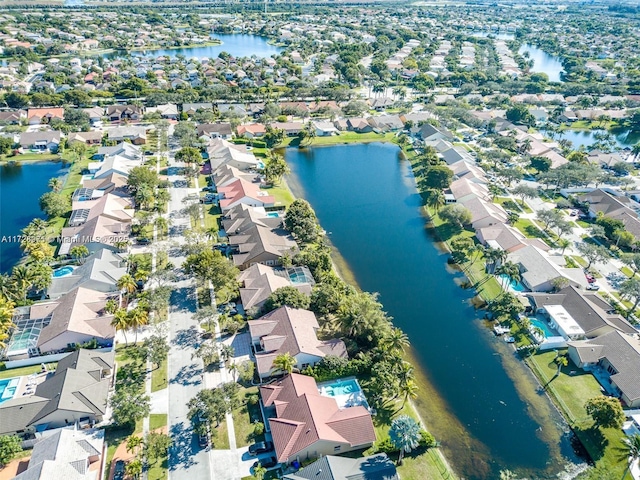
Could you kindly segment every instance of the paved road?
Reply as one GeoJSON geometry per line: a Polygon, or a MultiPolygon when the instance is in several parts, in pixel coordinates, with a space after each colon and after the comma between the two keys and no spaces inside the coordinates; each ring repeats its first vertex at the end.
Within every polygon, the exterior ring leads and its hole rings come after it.
{"type": "MultiPolygon", "coordinates": [[[[212,478],[209,452],[200,448],[187,415],[188,411],[187,403],[203,388],[203,365],[201,359],[191,358],[198,344],[198,326],[191,316],[196,312],[195,281],[191,278],[182,276],[171,285],[172,291],[169,316],[169,337],[170,347],[168,363],[168,376],[169,380],[168,395],[169,412],[168,419],[169,433],[174,441],[169,458],[169,475],[171,479],[191,480],[212,478]]],[[[197,192],[197,189],[177,188],[172,187],[169,205],[169,216],[174,227],[189,227],[190,219],[181,213],[185,205],[181,200],[190,193],[197,192]]],[[[178,269],[184,261],[178,248],[169,248],[169,259],[178,269]]],[[[169,176],[171,182],[185,178],[174,174],[176,170],[172,169],[169,176]]],[[[170,168],[178,165],[170,153],[170,168]]],[[[175,236],[172,241],[179,244],[183,238],[175,236]]]]}

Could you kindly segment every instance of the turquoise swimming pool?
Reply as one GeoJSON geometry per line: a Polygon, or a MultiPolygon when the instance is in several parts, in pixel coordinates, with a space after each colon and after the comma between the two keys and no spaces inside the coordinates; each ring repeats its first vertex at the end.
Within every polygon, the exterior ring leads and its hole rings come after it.
{"type": "Polygon", "coordinates": [[[17,389],[20,382],[20,377],[13,378],[0,380],[0,403],[12,399],[17,389]]]}
{"type": "Polygon", "coordinates": [[[323,388],[323,393],[329,396],[333,396],[348,395],[360,391],[360,387],[355,379],[348,379],[350,380],[341,381],[339,380],[333,383],[328,384],[323,388]]]}
{"type": "Polygon", "coordinates": [[[58,269],[53,272],[53,276],[54,278],[58,278],[70,275],[73,271],[74,267],[69,266],[65,266],[58,269]]]}
{"type": "MultiPolygon", "coordinates": [[[[519,292],[525,291],[526,288],[519,282],[512,281],[507,285],[513,290],[519,292]]],[[[499,275],[500,281],[502,285],[507,284],[509,278],[505,275],[499,275]]]]}
{"type": "Polygon", "coordinates": [[[546,322],[534,317],[529,317],[530,326],[540,328],[544,333],[544,337],[547,338],[551,337],[558,336],[558,334],[554,333],[546,323],[546,322]]]}

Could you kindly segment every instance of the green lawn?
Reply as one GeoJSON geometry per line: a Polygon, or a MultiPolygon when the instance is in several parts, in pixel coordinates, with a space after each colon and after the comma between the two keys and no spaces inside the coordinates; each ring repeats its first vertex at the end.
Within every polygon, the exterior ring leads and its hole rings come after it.
{"type": "Polygon", "coordinates": [[[525,203],[523,204],[518,198],[518,200],[506,197],[497,197],[493,202],[502,205],[505,209],[514,211],[518,212],[521,208],[525,213],[533,213],[529,206],[525,203]]]}
{"type": "MultiPolygon", "coordinates": [[[[0,379],[4,379],[22,376],[28,375],[41,372],[41,365],[37,363],[37,365],[21,367],[5,370],[0,371],[0,379]]],[[[46,364],[47,369],[53,371],[57,367],[57,362],[52,362],[46,364]]]]}
{"type": "Polygon", "coordinates": [[[621,269],[621,272],[626,276],[630,278],[634,276],[634,274],[632,270],[628,267],[627,266],[623,266],[621,269]]]}
{"type": "Polygon", "coordinates": [[[285,179],[282,179],[279,185],[267,188],[262,189],[270,195],[274,196],[275,200],[275,206],[281,206],[288,207],[292,203],[294,199],[293,195],[289,189],[285,179]]]}
{"type": "MultiPolygon", "coordinates": [[[[529,219],[524,218],[520,218],[514,225],[520,232],[528,238],[539,238],[543,240],[548,241],[549,239],[543,230],[537,226],[534,222],[529,219]]],[[[555,234],[549,231],[547,233],[551,238],[555,238],[555,234]]]]}
{"type": "Polygon", "coordinates": [[[168,414],[150,414],[150,420],[149,427],[150,431],[155,431],[153,430],[159,429],[167,425],[168,421],[168,414]]]}
{"type": "Polygon", "coordinates": [[[226,421],[223,421],[218,427],[212,426],[211,432],[212,434],[211,442],[214,449],[226,450],[230,449],[228,434],[228,429],[226,421]]]}
{"type": "Polygon", "coordinates": [[[582,268],[586,268],[588,264],[588,262],[583,258],[579,256],[572,256],[572,259],[579,264],[582,268]]]}
{"type": "MultiPolygon", "coordinates": [[[[373,132],[366,133],[348,132],[342,132],[338,135],[325,137],[315,137],[309,146],[315,146],[332,145],[348,143],[363,143],[380,141],[383,142],[391,142],[395,137],[395,133],[388,132],[390,133],[381,134],[373,132]]],[[[295,143],[296,137],[290,137],[293,141],[289,141],[289,143],[295,143]]]]}
{"type": "Polygon", "coordinates": [[[165,359],[160,365],[160,366],[152,371],[151,384],[151,393],[168,387],[167,378],[167,360],[165,359]]]}
{"type": "Polygon", "coordinates": [[[242,400],[243,405],[233,411],[234,427],[237,445],[239,447],[248,445],[258,440],[253,436],[254,428],[254,422],[258,421],[262,421],[259,404],[249,405],[247,402],[247,396],[258,393],[258,387],[252,387],[250,388],[244,388],[240,391],[239,396],[242,400]]]}
{"type": "Polygon", "coordinates": [[[60,160],[60,154],[42,153],[26,153],[24,154],[20,154],[13,156],[6,156],[4,155],[0,157],[0,161],[4,161],[9,162],[13,161],[17,162],[34,161],[49,161],[60,160]]]}
{"type": "MultiPolygon", "coordinates": [[[[588,399],[601,395],[600,386],[596,379],[590,374],[584,372],[578,368],[569,359],[569,364],[561,369],[561,374],[548,384],[547,391],[561,410],[588,451],[598,468],[612,472],[615,478],[620,478],[625,468],[625,462],[621,460],[617,449],[622,448],[623,433],[617,429],[599,429],[594,427],[593,422],[584,408],[584,404],[588,399]]],[[[526,360],[544,385],[552,378],[556,371],[554,360],[556,353],[552,351],[536,354],[526,360]]]]}

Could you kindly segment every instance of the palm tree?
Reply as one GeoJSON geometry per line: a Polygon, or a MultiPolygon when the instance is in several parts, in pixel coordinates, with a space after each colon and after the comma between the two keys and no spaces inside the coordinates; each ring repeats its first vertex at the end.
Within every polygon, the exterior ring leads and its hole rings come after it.
{"type": "Polygon", "coordinates": [[[61,191],[63,186],[63,184],[62,180],[58,177],[54,177],[49,180],[48,185],[53,191],[57,193],[61,191]]]}
{"type": "Polygon", "coordinates": [[[220,350],[220,354],[221,358],[225,361],[225,363],[229,361],[233,357],[235,353],[235,349],[230,345],[222,344],[220,350]]]}
{"type": "Polygon", "coordinates": [[[128,346],[128,341],[126,337],[126,331],[129,327],[129,320],[126,309],[118,309],[115,313],[113,318],[111,322],[111,326],[115,327],[116,331],[121,330],[125,339],[125,345],[128,346]]]}
{"type": "Polygon", "coordinates": [[[635,434],[633,435],[622,438],[622,442],[624,443],[624,447],[621,447],[622,453],[623,458],[627,461],[627,467],[623,474],[622,479],[624,479],[634,463],[640,459],[640,434],[635,434]]]}
{"type": "Polygon", "coordinates": [[[6,347],[4,341],[9,337],[8,333],[11,328],[15,327],[13,320],[13,313],[15,306],[15,304],[6,298],[0,297],[0,348],[6,347]]]}
{"type": "Polygon", "coordinates": [[[130,244],[131,243],[127,240],[121,240],[114,243],[114,247],[120,252],[125,252],[130,244]]]}
{"type": "Polygon", "coordinates": [[[636,143],[632,148],[632,153],[634,156],[636,160],[640,154],[640,143],[636,143]]]}
{"type": "Polygon", "coordinates": [[[519,268],[517,265],[511,262],[506,262],[501,265],[494,271],[496,276],[500,275],[503,276],[502,286],[505,291],[507,286],[507,285],[521,281],[521,276],[519,268]]]}
{"type": "Polygon", "coordinates": [[[405,382],[400,384],[399,389],[400,394],[403,396],[403,400],[402,407],[399,409],[402,410],[409,398],[413,399],[417,398],[418,394],[419,388],[415,381],[410,379],[405,382]]]}
{"type": "Polygon", "coordinates": [[[135,453],[138,448],[143,444],[143,439],[140,437],[136,435],[132,435],[127,438],[126,445],[126,451],[130,453],[135,453]]]}
{"type": "Polygon", "coordinates": [[[12,273],[12,278],[16,285],[17,292],[21,300],[26,300],[26,296],[29,289],[33,282],[33,272],[24,265],[20,265],[13,268],[12,273]]]}
{"type": "Polygon", "coordinates": [[[106,302],[104,308],[105,312],[110,313],[108,314],[113,314],[117,311],[119,307],[119,303],[117,299],[113,298],[109,298],[106,302]]]}
{"type": "Polygon", "coordinates": [[[254,470],[253,477],[257,480],[263,480],[267,472],[266,468],[262,466],[260,462],[258,462],[258,464],[252,469],[254,470]]]}
{"type": "Polygon", "coordinates": [[[485,251],[485,259],[487,270],[490,274],[492,270],[495,274],[496,266],[505,260],[507,256],[507,252],[501,249],[491,248],[493,247],[488,247],[485,251]]]}
{"type": "Polygon", "coordinates": [[[565,250],[571,245],[571,241],[565,238],[561,238],[556,242],[558,247],[561,248],[561,254],[564,255],[565,250]]]}
{"type": "Polygon", "coordinates": [[[409,347],[410,343],[408,337],[400,328],[393,327],[390,332],[385,339],[383,343],[384,347],[392,351],[398,351],[396,352],[404,351],[406,347],[409,347]]]}
{"type": "Polygon", "coordinates": [[[419,442],[421,438],[420,427],[418,423],[412,418],[406,415],[403,415],[393,420],[389,433],[390,439],[393,445],[400,450],[398,461],[398,465],[402,465],[402,461],[405,453],[408,453],[419,446],[419,442]]]}
{"type": "Polygon", "coordinates": [[[137,289],[137,283],[135,279],[129,274],[124,274],[117,282],[117,287],[123,292],[127,294],[133,294],[137,289]]]}
{"type": "Polygon", "coordinates": [[[6,274],[0,274],[0,296],[10,300],[15,300],[19,299],[19,294],[15,280],[10,276],[6,274]]]}
{"type": "Polygon", "coordinates": [[[438,189],[429,189],[428,194],[427,205],[431,208],[437,213],[441,207],[445,205],[445,199],[444,195],[442,191],[438,189]]]}
{"type": "Polygon", "coordinates": [[[297,362],[295,358],[288,352],[277,356],[273,361],[273,366],[276,370],[281,371],[288,374],[291,374],[297,362]]]}
{"type": "Polygon", "coordinates": [[[165,218],[161,216],[159,216],[154,220],[154,224],[159,233],[162,235],[166,234],[168,230],[169,225],[169,221],[165,218]]]}
{"type": "Polygon", "coordinates": [[[137,345],[137,337],[139,328],[143,326],[148,325],[149,319],[148,312],[144,309],[139,306],[128,312],[128,321],[129,327],[135,330],[135,342],[137,345]]]}
{"type": "Polygon", "coordinates": [[[304,133],[305,137],[304,136],[305,143],[306,145],[310,145],[313,141],[314,138],[316,138],[317,134],[316,130],[311,121],[309,120],[304,129],[304,133]]]}

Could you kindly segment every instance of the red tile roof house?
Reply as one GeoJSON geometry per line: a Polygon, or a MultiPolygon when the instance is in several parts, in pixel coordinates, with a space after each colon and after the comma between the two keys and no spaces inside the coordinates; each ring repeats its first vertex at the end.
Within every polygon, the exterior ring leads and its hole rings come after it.
{"type": "Polygon", "coordinates": [[[64,120],[64,108],[30,108],[27,113],[28,123],[30,125],[36,125],[44,123],[49,123],[53,119],[64,120]]]}
{"type": "Polygon", "coordinates": [[[266,129],[264,125],[260,124],[248,124],[244,125],[239,125],[237,128],[237,132],[238,136],[243,136],[250,139],[262,137],[266,133],[266,129]]]}
{"type": "Polygon", "coordinates": [[[268,195],[266,191],[261,190],[257,184],[251,183],[241,178],[225,186],[217,188],[220,196],[220,209],[224,212],[238,205],[242,204],[255,207],[268,207],[273,206],[275,202],[275,197],[268,195]]]}
{"type": "Polygon", "coordinates": [[[255,320],[248,321],[252,345],[254,349],[258,374],[262,380],[280,372],[273,368],[273,361],[279,355],[288,353],[296,359],[296,368],[301,370],[314,365],[327,355],[347,358],[347,351],[344,342],[338,338],[325,341],[318,340],[316,333],[319,328],[318,322],[313,312],[306,310],[283,306],[255,320]]]}
{"type": "Polygon", "coordinates": [[[371,446],[376,439],[375,433],[370,413],[365,407],[361,405],[340,409],[334,398],[321,395],[314,378],[298,374],[290,374],[279,382],[260,387],[260,394],[268,421],[278,461],[283,462],[301,461],[326,455],[333,455],[371,446]]]}

